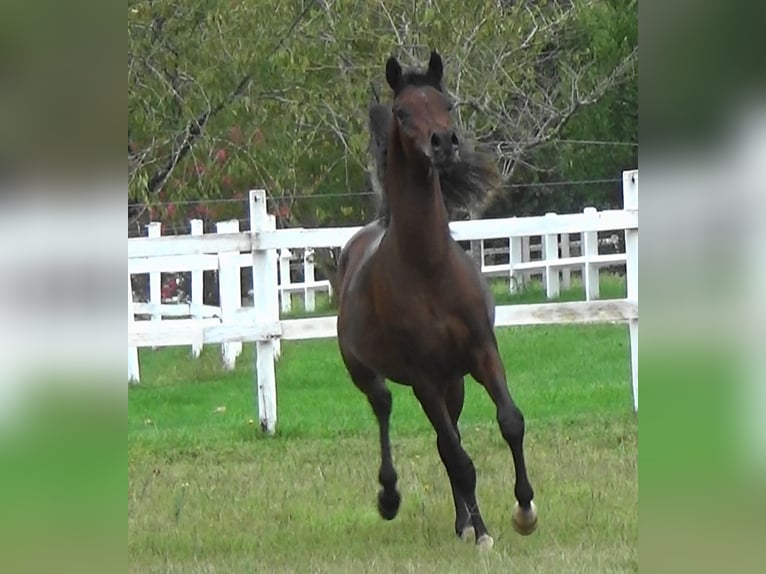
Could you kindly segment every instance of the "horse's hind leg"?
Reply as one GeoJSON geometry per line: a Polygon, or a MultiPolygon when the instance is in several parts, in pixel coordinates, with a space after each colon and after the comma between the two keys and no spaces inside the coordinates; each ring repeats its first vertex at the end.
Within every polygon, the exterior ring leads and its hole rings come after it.
{"type": "Polygon", "coordinates": [[[515,469],[516,479],[514,492],[517,500],[517,505],[513,512],[512,521],[516,531],[524,535],[531,534],[537,527],[537,514],[533,501],[534,493],[527,475],[523,447],[525,424],[523,415],[512,399],[508,388],[503,364],[494,341],[476,353],[474,367],[471,372],[475,379],[485,387],[496,406],[498,423],[502,434],[511,451],[515,469]]]}
{"type": "MultiPolygon", "coordinates": [[[[452,476],[453,475],[449,475],[451,488],[455,507],[455,529],[457,536],[463,539],[474,536],[474,530],[465,500],[459,490],[452,476]]],[[[462,377],[447,386],[445,397],[446,405],[451,420],[459,441],[460,441],[460,433],[458,427],[458,421],[463,409],[464,401],[464,381],[462,377]]]]}
{"type": "Polygon", "coordinates": [[[365,394],[378,422],[380,438],[381,461],[379,471],[379,482],[382,487],[378,494],[378,509],[381,516],[388,521],[396,517],[400,503],[400,495],[396,488],[397,474],[393,465],[389,433],[389,421],[392,408],[392,397],[384,378],[354,360],[348,360],[344,355],[344,361],[355,385],[365,394]]]}
{"type": "Polygon", "coordinates": [[[475,496],[476,478],[476,471],[472,460],[462,447],[459,434],[454,424],[446,403],[445,395],[435,386],[427,382],[413,387],[414,392],[437,434],[437,445],[440,456],[449,476],[453,488],[464,501],[474,529],[477,544],[481,547],[490,548],[493,543],[482,518],[475,496]]]}

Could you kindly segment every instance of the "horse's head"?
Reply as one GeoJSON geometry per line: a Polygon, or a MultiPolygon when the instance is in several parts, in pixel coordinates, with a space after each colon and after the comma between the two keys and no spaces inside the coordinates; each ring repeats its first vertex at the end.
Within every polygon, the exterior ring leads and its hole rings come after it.
{"type": "Polygon", "coordinates": [[[458,159],[459,139],[453,127],[450,112],[452,108],[451,101],[440,91],[443,72],[443,66],[441,58],[436,52],[432,52],[427,71],[423,74],[424,82],[412,82],[412,78],[405,78],[400,64],[393,56],[386,62],[386,80],[394,92],[393,120],[400,143],[405,155],[410,162],[426,162],[436,170],[452,166],[458,159]]]}

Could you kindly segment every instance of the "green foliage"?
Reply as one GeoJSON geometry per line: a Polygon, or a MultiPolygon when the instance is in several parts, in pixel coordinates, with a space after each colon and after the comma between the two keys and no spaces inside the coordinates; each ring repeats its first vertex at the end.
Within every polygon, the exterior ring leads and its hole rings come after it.
{"type": "MultiPolygon", "coordinates": [[[[457,99],[457,122],[482,142],[503,150],[498,157],[511,183],[619,176],[620,170],[635,167],[635,148],[608,148],[535,142],[535,138],[636,141],[636,76],[632,72],[607,82],[615,67],[636,45],[636,0],[578,1],[568,8],[555,3],[429,2],[332,0],[270,3],[233,0],[143,0],[128,3],[129,144],[135,150],[128,195],[138,202],[244,197],[248,189],[264,186],[275,199],[273,207],[283,221],[304,224],[351,223],[370,218],[375,205],[370,196],[337,197],[338,193],[367,191],[367,109],[376,92],[389,99],[383,75],[384,60],[393,53],[406,65],[422,64],[433,47],[445,57],[447,87],[457,99]],[[579,106],[555,134],[548,109],[566,112],[574,87],[583,98],[594,93],[595,104],[579,106]],[[174,165],[187,126],[209,110],[215,110],[186,154],[174,165]],[[146,186],[167,165],[173,166],[166,181],[152,194],[146,186]],[[305,199],[305,195],[327,196],[327,200],[305,199]],[[290,28],[305,8],[294,30],[290,28]]],[[[173,210],[172,218],[246,216],[238,204],[224,214],[213,205],[173,210]]],[[[528,210],[509,189],[495,209],[512,213],[528,210]]]]}

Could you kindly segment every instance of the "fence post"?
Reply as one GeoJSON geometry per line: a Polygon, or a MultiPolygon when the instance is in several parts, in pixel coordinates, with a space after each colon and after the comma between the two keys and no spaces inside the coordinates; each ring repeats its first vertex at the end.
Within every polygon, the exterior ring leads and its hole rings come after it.
{"type": "MultiPolygon", "coordinates": [[[[269,251],[269,277],[273,277],[274,281],[274,286],[269,292],[271,297],[270,304],[270,311],[273,316],[273,320],[276,322],[280,320],[279,311],[279,293],[277,281],[278,265],[278,252],[275,248],[274,250],[269,251]]],[[[278,361],[281,355],[281,339],[277,339],[273,341],[273,355],[274,361],[278,361]]],[[[268,215],[268,225],[267,229],[270,231],[276,230],[276,215],[268,215]]]]}
{"type": "Polygon", "coordinates": [[[523,261],[522,256],[522,238],[517,236],[513,236],[509,238],[509,260],[510,268],[509,287],[510,293],[516,293],[520,291],[524,281],[523,272],[515,270],[515,266],[523,261]]]}
{"type": "Polygon", "coordinates": [[[284,289],[289,286],[291,282],[290,267],[290,263],[292,256],[292,252],[288,249],[284,248],[279,251],[279,273],[280,285],[281,307],[282,312],[287,313],[291,311],[291,292],[284,289]]]}
{"type": "MultiPolygon", "coordinates": [[[[639,248],[638,237],[638,229],[626,229],[625,234],[626,264],[627,299],[638,304],[638,252],[639,248]]],[[[631,357],[631,376],[633,395],[634,411],[638,411],[638,318],[629,320],[629,330],[631,357]]],[[[625,210],[638,210],[638,170],[623,171],[623,201],[625,210]]]]}
{"type": "MultiPolygon", "coordinates": [[[[150,304],[160,306],[162,303],[162,294],[161,271],[153,271],[149,273],[149,300],[150,304]]],[[[150,222],[147,225],[148,238],[155,238],[161,237],[162,222],[150,222]]],[[[152,311],[152,315],[151,320],[156,321],[161,320],[162,316],[161,310],[158,309],[152,311]]],[[[158,347],[152,346],[153,351],[158,347]]]]}
{"type": "MultiPolygon", "coordinates": [[[[221,312],[221,322],[225,325],[236,322],[238,311],[241,306],[241,290],[240,269],[238,263],[239,252],[218,253],[219,300],[221,312]]],[[[242,342],[226,342],[221,345],[223,364],[226,369],[234,369],[237,358],[242,350],[242,342]]],[[[239,222],[234,220],[216,223],[216,233],[235,233],[239,231],[239,222]]]]}
{"type": "MultiPolygon", "coordinates": [[[[530,247],[531,241],[531,236],[521,236],[521,262],[527,262],[531,261],[531,251],[530,247]]],[[[531,271],[522,271],[521,274],[522,279],[522,283],[525,284],[531,279],[532,273],[531,271]]]]}
{"type": "MultiPolygon", "coordinates": [[[[204,302],[203,271],[199,269],[191,270],[191,292],[190,296],[192,315],[193,318],[199,318],[203,316],[202,309],[204,302]]],[[[190,221],[192,237],[202,235],[204,231],[202,219],[194,219],[190,221]]],[[[200,356],[203,345],[195,342],[192,346],[192,356],[196,358],[200,356]]]]}
{"type": "MultiPolygon", "coordinates": [[[[138,356],[138,349],[135,347],[128,347],[128,380],[129,384],[140,383],[140,372],[138,356]]],[[[131,277],[129,272],[127,284],[128,290],[128,329],[135,321],[133,310],[133,299],[131,277]]]]}
{"type": "Polygon", "coordinates": [[[471,257],[479,269],[481,269],[484,267],[483,258],[483,241],[474,239],[469,241],[469,253],[471,257]]]}
{"type": "Polygon", "coordinates": [[[307,312],[313,312],[315,309],[315,291],[312,285],[310,288],[309,283],[315,283],[314,248],[307,248],[304,250],[303,265],[304,274],[303,278],[304,282],[304,310],[307,312]]]}
{"type": "MultiPolygon", "coordinates": [[[[560,250],[561,258],[565,259],[569,258],[571,254],[570,247],[570,233],[564,233],[560,235],[560,250]]],[[[562,287],[568,290],[571,286],[571,270],[569,267],[561,268],[562,287]]]]}
{"type": "MultiPolygon", "coordinates": [[[[546,263],[544,278],[545,278],[546,294],[548,299],[552,299],[558,297],[560,293],[559,274],[559,269],[551,267],[548,263],[546,263]]],[[[546,262],[550,262],[558,259],[558,234],[546,234],[542,236],[543,245],[542,246],[544,258],[546,262]]],[[[555,218],[557,213],[547,212],[545,218],[555,218]]]]}
{"type": "MultiPolygon", "coordinates": [[[[600,295],[599,272],[599,266],[593,263],[593,258],[598,257],[598,234],[594,231],[583,231],[581,234],[581,254],[585,257],[585,261],[583,269],[583,278],[586,300],[589,301],[598,299],[600,295]]],[[[595,218],[597,214],[596,208],[592,207],[585,207],[583,213],[588,216],[595,218]]]]}
{"type": "MultiPolygon", "coordinates": [[[[256,390],[261,428],[268,434],[275,434],[277,420],[277,404],[274,354],[274,341],[270,339],[256,341],[256,390]]],[[[274,296],[278,287],[275,265],[271,265],[268,250],[258,249],[254,247],[252,251],[253,261],[253,286],[254,320],[263,324],[279,320],[278,307],[273,304],[274,296]]],[[[269,219],[266,206],[266,190],[251,190],[249,196],[251,230],[254,241],[261,232],[269,230],[272,223],[269,219]]]]}

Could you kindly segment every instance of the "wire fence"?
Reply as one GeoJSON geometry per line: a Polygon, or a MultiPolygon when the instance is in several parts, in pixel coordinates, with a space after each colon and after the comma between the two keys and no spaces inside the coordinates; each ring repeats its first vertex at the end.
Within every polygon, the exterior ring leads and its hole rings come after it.
{"type": "MultiPolygon", "coordinates": [[[[134,212],[144,210],[165,210],[169,207],[200,206],[230,206],[241,205],[243,214],[247,212],[247,199],[239,197],[227,198],[195,199],[131,204],[130,207],[134,212]]],[[[307,201],[317,201],[346,198],[351,199],[364,197],[369,198],[378,195],[373,191],[347,192],[308,194],[294,194],[286,193],[282,196],[270,196],[268,200],[272,209],[277,210],[281,205],[307,201]]],[[[600,178],[598,179],[553,181],[547,182],[513,183],[505,185],[511,189],[534,188],[562,188],[573,186],[611,184],[621,184],[622,180],[618,178],[600,178]]],[[[163,233],[170,234],[189,233],[189,221],[180,222],[168,221],[163,223],[163,233]]],[[[129,237],[145,236],[144,221],[135,220],[129,226],[129,237]]],[[[227,220],[237,219],[243,229],[248,228],[249,220],[246,216],[242,218],[226,217],[227,220]]],[[[205,230],[214,228],[215,221],[205,221],[205,230]]],[[[193,215],[187,219],[194,219],[193,215]]]]}

